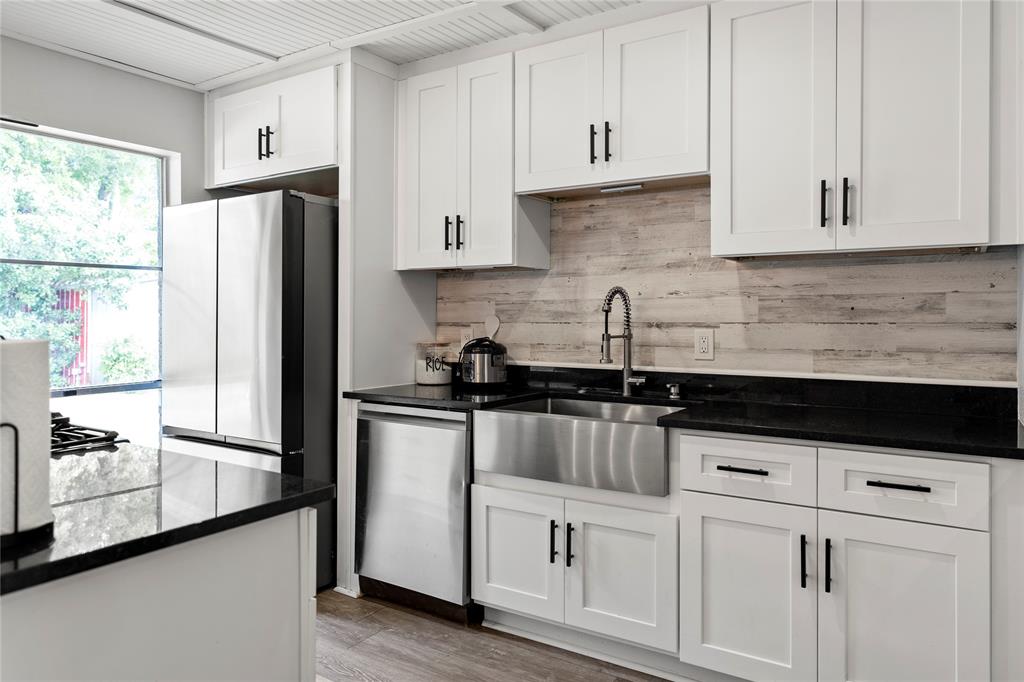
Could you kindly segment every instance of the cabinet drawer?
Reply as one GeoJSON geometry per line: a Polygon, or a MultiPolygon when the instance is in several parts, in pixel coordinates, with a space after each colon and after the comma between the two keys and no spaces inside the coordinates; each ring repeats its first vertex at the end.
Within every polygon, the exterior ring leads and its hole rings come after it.
{"type": "Polygon", "coordinates": [[[816,505],[816,448],[810,447],[680,435],[680,467],[682,488],[787,503],[812,506],[816,505]]]}
{"type": "Polygon", "coordinates": [[[982,530],[989,529],[989,465],[985,463],[956,461],[943,459],[821,448],[818,460],[818,498],[820,507],[982,530]]]}

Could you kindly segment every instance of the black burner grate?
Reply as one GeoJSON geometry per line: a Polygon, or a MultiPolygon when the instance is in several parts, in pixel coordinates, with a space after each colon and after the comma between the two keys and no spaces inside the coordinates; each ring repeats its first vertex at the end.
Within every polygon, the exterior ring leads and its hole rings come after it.
{"type": "Polygon", "coordinates": [[[109,431],[76,425],[71,423],[69,418],[53,411],[51,415],[51,456],[57,458],[70,454],[83,454],[87,452],[98,450],[112,450],[118,443],[129,442],[125,439],[118,439],[119,434],[115,431],[109,431]]]}

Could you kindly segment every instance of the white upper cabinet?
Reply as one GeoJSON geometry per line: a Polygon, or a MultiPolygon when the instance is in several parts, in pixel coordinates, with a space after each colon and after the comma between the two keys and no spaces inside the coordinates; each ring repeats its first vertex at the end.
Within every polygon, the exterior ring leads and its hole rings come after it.
{"type": "Polygon", "coordinates": [[[715,256],[784,252],[827,251],[835,248],[835,227],[832,213],[835,167],[835,98],[836,0],[806,0],[802,2],[735,2],[727,0],[713,4],[711,11],[712,70],[711,81],[711,178],[711,251],[715,256]]]}
{"type": "Polygon", "coordinates": [[[704,6],[685,11],[523,50],[516,53],[516,192],[527,192],[707,172],[708,9],[704,6]]]}
{"type": "Polygon", "coordinates": [[[549,206],[535,198],[516,198],[513,177],[513,79],[512,54],[506,54],[410,78],[399,83],[399,114],[398,209],[395,246],[396,270],[513,266],[533,268],[548,268],[549,206]]]}
{"type": "Polygon", "coordinates": [[[268,128],[272,131],[279,130],[278,113],[272,99],[266,91],[256,89],[213,100],[214,124],[214,185],[225,184],[266,174],[268,160],[265,154],[265,135],[268,128]]]}
{"type": "Polygon", "coordinates": [[[841,250],[983,244],[989,240],[989,150],[990,4],[983,0],[939,0],[916,2],[885,2],[878,0],[842,0],[838,9],[837,180],[841,219],[843,182],[847,181],[847,215],[837,230],[837,247],[841,250]]]}
{"type": "Polygon", "coordinates": [[[515,79],[516,191],[523,192],[600,182],[602,168],[598,161],[603,155],[598,127],[602,120],[603,55],[601,31],[523,50],[515,54],[515,79]]]}
{"type": "Polygon", "coordinates": [[[209,109],[213,118],[212,125],[212,186],[229,185],[255,179],[333,165],[337,163],[336,77],[334,66],[323,68],[239,92],[212,99],[209,109]]]}
{"type": "Polygon", "coordinates": [[[708,165],[708,10],[702,6],[694,9],[606,30],[604,36],[604,124],[607,135],[600,145],[605,151],[604,183],[641,178],[706,172],[708,165]]]}
{"type": "Polygon", "coordinates": [[[455,266],[456,145],[457,141],[456,115],[457,91],[455,68],[409,78],[404,85],[404,122],[403,163],[406,169],[399,228],[405,266],[409,268],[442,268],[455,266]]]}
{"type": "Polygon", "coordinates": [[[988,533],[844,513],[818,511],[819,602],[818,679],[823,682],[857,680],[990,680],[990,550],[988,533]]]}
{"type": "Polygon", "coordinates": [[[880,0],[822,0],[772,3],[725,0],[711,4],[712,74],[711,95],[712,255],[723,256],[980,245],[988,242],[990,11],[988,0],[924,0],[917,2],[887,2],[880,0]]]}
{"type": "Polygon", "coordinates": [[[507,54],[461,66],[457,70],[458,116],[456,213],[458,242],[457,253],[460,266],[484,266],[513,263],[514,257],[514,238],[515,202],[513,172],[513,112],[512,55],[507,54]]]}

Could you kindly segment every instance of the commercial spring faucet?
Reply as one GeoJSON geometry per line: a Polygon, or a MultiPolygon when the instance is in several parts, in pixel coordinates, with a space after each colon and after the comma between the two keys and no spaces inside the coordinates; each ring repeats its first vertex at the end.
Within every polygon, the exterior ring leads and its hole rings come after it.
{"type": "Polygon", "coordinates": [[[623,395],[627,397],[631,395],[633,385],[640,385],[646,381],[646,377],[640,376],[633,376],[632,365],[632,348],[631,305],[628,293],[620,286],[613,286],[605,296],[601,310],[604,314],[604,332],[602,336],[600,364],[611,364],[611,339],[623,338],[623,395]],[[610,335],[609,330],[609,317],[612,301],[617,297],[621,298],[623,307],[623,330],[621,335],[610,335]]]}

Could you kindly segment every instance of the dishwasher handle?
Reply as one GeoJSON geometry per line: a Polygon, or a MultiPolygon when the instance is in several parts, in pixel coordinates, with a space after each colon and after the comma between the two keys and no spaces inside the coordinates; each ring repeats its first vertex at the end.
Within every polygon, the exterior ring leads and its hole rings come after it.
{"type": "Polygon", "coordinates": [[[453,425],[463,429],[468,427],[469,422],[467,413],[458,411],[412,407],[396,405],[369,403],[361,403],[358,408],[357,418],[361,420],[382,421],[440,426],[453,425]]]}
{"type": "Polygon", "coordinates": [[[461,431],[467,430],[466,422],[438,419],[434,418],[391,414],[382,414],[371,412],[359,412],[358,421],[376,422],[427,428],[461,431]]]}

